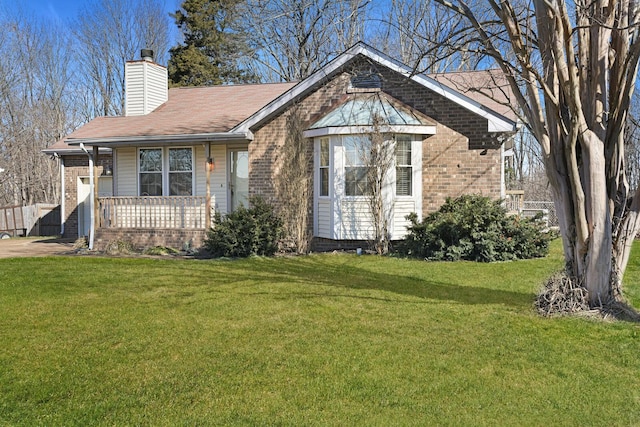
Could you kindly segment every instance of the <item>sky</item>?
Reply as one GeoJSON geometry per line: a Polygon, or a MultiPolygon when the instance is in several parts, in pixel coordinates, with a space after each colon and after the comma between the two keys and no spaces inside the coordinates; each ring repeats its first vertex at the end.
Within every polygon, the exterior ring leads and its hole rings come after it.
{"type": "MultiPolygon", "coordinates": [[[[36,13],[44,18],[56,20],[65,21],[75,18],[75,17],[84,4],[89,3],[85,0],[16,0],[23,6],[26,11],[36,13]]],[[[174,12],[182,1],[176,0],[164,0],[165,6],[167,13],[174,12]]],[[[0,0],[1,4],[6,0],[0,0]]]]}

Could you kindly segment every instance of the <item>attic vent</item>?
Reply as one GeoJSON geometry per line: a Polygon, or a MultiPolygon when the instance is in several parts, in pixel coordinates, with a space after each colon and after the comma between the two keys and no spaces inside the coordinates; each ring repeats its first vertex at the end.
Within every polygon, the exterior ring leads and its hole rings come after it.
{"type": "Polygon", "coordinates": [[[351,80],[351,89],[382,89],[382,80],[381,76],[377,73],[371,70],[365,71],[359,71],[351,80]]]}

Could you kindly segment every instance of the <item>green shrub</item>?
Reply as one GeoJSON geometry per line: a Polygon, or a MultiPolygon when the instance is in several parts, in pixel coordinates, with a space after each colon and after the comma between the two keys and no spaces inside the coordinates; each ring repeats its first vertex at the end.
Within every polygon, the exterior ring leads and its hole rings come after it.
{"type": "Polygon", "coordinates": [[[544,225],[539,217],[528,219],[515,215],[508,216],[500,201],[493,201],[487,197],[466,194],[455,199],[448,198],[439,211],[432,213],[420,221],[415,213],[408,215],[411,224],[408,228],[408,236],[399,244],[399,252],[404,255],[431,260],[466,260],[488,262],[532,258],[545,256],[548,252],[548,246],[552,236],[544,230],[544,225]]]}
{"type": "Polygon", "coordinates": [[[281,219],[277,217],[272,206],[268,204],[261,198],[253,197],[250,201],[250,208],[241,207],[223,217],[218,213],[214,214],[214,226],[208,231],[203,247],[215,257],[247,257],[253,255],[260,255],[271,256],[277,251],[279,240],[282,236],[283,225],[281,219]]]}

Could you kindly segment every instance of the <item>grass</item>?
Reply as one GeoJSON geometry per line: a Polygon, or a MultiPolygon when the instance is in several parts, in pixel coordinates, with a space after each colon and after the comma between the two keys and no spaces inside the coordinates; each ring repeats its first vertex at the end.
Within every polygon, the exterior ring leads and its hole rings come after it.
{"type": "MultiPolygon", "coordinates": [[[[560,242],[554,242],[551,255],[544,259],[494,264],[430,263],[401,259],[329,254],[295,258],[212,261],[70,257],[13,259],[0,260],[0,425],[551,425],[640,425],[640,325],[621,322],[608,323],[572,318],[542,319],[533,314],[532,301],[541,282],[562,265],[560,242]]],[[[640,306],[640,257],[636,249],[625,278],[633,305],[640,306]]]]}

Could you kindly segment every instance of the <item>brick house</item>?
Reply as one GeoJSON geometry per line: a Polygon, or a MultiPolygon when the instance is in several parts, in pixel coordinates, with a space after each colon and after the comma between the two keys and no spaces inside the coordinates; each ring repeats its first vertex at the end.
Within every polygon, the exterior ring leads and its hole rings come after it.
{"type": "Polygon", "coordinates": [[[213,210],[224,214],[247,202],[249,195],[259,195],[278,206],[275,180],[282,163],[281,150],[286,139],[288,119],[295,108],[308,144],[308,172],[314,189],[308,203],[314,250],[342,247],[371,238],[371,227],[362,188],[362,157],[359,151],[372,131],[374,119],[383,122],[384,135],[395,148],[395,167],[391,167],[385,198],[389,205],[390,232],[393,240],[404,236],[407,213],[416,212],[419,216],[437,209],[447,197],[473,193],[504,199],[504,146],[516,130],[516,121],[508,105],[508,84],[494,71],[423,75],[360,42],[301,82],[167,89],[167,71],[149,58],[125,63],[125,116],[96,118],[45,151],[61,157],[61,181],[63,188],[62,216],[64,237],[88,236],[97,249],[111,240],[128,240],[139,246],[165,245],[179,247],[188,241],[197,246],[202,243],[213,210]]]}

